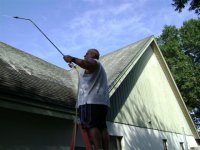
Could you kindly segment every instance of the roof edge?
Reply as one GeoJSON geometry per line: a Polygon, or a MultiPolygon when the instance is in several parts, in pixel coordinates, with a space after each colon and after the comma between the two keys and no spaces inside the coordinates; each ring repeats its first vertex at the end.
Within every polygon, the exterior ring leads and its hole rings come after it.
{"type": "Polygon", "coordinates": [[[167,72],[165,72],[165,74],[168,78],[170,80],[171,84],[169,83],[172,89],[175,89],[176,92],[175,95],[177,98],[176,98],[183,113],[189,125],[193,127],[192,132],[195,137],[195,138],[200,139],[200,137],[196,129],[196,127],[190,115],[182,96],[175,81],[169,68],[161,51],[157,43],[155,37],[152,42],[154,47],[154,52],[158,51],[159,52],[155,54],[162,59],[159,59],[163,61],[162,63],[163,63],[162,67],[166,67],[165,68],[167,72]]]}
{"type": "Polygon", "coordinates": [[[34,101],[30,101],[28,102],[20,98],[14,98],[14,99],[11,97],[1,95],[0,98],[0,104],[1,102],[0,108],[12,109],[13,110],[22,111],[31,113],[41,115],[49,116],[58,118],[62,118],[72,120],[75,115],[75,110],[73,110],[70,108],[69,108],[62,106],[49,103],[48,104],[43,102],[37,103],[39,102],[35,103],[34,101]]]}

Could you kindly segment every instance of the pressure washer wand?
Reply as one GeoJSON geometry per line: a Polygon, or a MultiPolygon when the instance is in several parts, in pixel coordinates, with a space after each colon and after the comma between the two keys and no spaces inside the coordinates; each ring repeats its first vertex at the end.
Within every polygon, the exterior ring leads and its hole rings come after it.
{"type": "Polygon", "coordinates": [[[50,40],[38,26],[30,19],[18,17],[19,16],[16,16],[12,18],[25,20],[29,21],[41,32],[48,40],[58,51],[60,54],[64,56],[64,55],[54,43],[50,40]]]}

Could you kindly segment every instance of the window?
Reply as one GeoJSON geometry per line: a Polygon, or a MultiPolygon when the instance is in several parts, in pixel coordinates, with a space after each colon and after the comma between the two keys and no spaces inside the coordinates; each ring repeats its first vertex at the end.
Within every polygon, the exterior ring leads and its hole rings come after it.
{"type": "Polygon", "coordinates": [[[184,142],[180,142],[180,149],[183,150],[184,150],[184,142]]]}
{"type": "Polygon", "coordinates": [[[168,150],[168,148],[167,139],[163,139],[163,144],[164,150],[168,150]]]}
{"type": "Polygon", "coordinates": [[[121,144],[122,137],[120,136],[110,136],[110,149],[113,150],[121,150],[122,149],[121,144]]]}

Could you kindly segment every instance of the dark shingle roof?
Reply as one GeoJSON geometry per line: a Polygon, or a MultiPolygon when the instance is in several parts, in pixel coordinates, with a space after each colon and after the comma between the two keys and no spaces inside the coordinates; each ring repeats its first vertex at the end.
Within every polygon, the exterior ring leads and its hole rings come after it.
{"type": "MultiPolygon", "coordinates": [[[[12,47],[3,43],[0,43],[0,87],[1,93],[18,96],[40,101],[47,102],[54,104],[63,105],[69,107],[74,107],[76,98],[77,84],[78,79],[76,71],[74,69],[67,71],[63,69],[51,64],[31,55],[19,50],[12,47]]],[[[107,55],[101,57],[100,60],[104,66],[108,76],[109,87],[115,82],[127,67],[131,61],[135,60],[139,53],[141,53],[147,43],[153,38],[149,37],[144,39],[126,47],[122,48],[107,55]]]]}
{"type": "Polygon", "coordinates": [[[74,107],[76,95],[75,92],[75,87],[72,81],[72,77],[73,71],[66,71],[54,65],[48,63],[38,58],[26,53],[16,49],[3,43],[0,43],[0,85],[1,93],[6,93],[10,95],[14,95],[33,99],[57,104],[64,105],[71,107],[74,107]]]}

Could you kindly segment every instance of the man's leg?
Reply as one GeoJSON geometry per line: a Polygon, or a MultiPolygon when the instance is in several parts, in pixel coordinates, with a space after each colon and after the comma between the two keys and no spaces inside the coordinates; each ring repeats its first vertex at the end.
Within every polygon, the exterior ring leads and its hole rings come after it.
{"type": "Polygon", "coordinates": [[[89,134],[90,137],[95,147],[95,150],[99,150],[102,149],[102,134],[98,128],[94,127],[95,128],[92,128],[88,130],[89,134]]]}
{"type": "Polygon", "coordinates": [[[106,128],[102,130],[102,140],[103,146],[103,150],[109,150],[109,140],[110,142],[109,134],[107,128],[106,128]]]}

